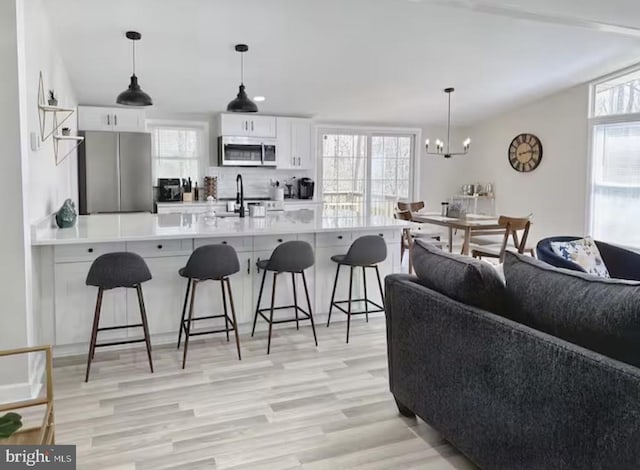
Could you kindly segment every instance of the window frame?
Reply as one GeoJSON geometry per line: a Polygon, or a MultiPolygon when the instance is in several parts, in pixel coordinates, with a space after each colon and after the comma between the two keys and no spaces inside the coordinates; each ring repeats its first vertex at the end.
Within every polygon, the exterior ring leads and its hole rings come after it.
{"type": "Polygon", "coordinates": [[[156,160],[160,159],[165,160],[198,160],[198,174],[195,178],[194,182],[200,182],[208,171],[210,157],[209,156],[210,145],[209,138],[209,122],[205,121],[185,120],[155,119],[146,119],[147,130],[151,133],[152,147],[152,180],[154,184],[157,180],[156,167],[156,160]],[[198,158],[164,157],[157,157],[154,146],[153,131],[158,128],[163,129],[190,130],[197,130],[202,132],[201,152],[198,158]]]}
{"type": "Polygon", "coordinates": [[[323,189],[323,167],[322,134],[365,135],[367,139],[366,148],[367,155],[366,159],[364,210],[365,215],[369,217],[371,210],[371,183],[372,167],[371,163],[372,155],[372,137],[385,135],[401,137],[412,137],[412,152],[410,170],[414,173],[410,176],[409,201],[416,201],[419,196],[421,179],[420,175],[421,167],[420,162],[421,150],[418,143],[422,141],[422,128],[364,126],[352,125],[339,125],[328,123],[321,123],[314,126],[315,153],[318,195],[321,201],[324,199],[323,189]]]}
{"type": "MultiPolygon", "coordinates": [[[[614,114],[606,116],[595,116],[595,110],[596,100],[595,98],[597,86],[608,81],[630,74],[640,71],[640,63],[612,73],[611,73],[589,83],[589,91],[588,98],[589,100],[587,122],[588,120],[588,143],[587,150],[588,154],[587,181],[587,195],[585,207],[585,233],[590,235],[594,233],[595,223],[594,216],[596,176],[594,165],[595,165],[595,150],[596,128],[601,126],[636,123],[640,124],[640,112],[623,114],[614,114]]],[[[625,246],[639,252],[640,246],[636,247],[625,246]]]]}

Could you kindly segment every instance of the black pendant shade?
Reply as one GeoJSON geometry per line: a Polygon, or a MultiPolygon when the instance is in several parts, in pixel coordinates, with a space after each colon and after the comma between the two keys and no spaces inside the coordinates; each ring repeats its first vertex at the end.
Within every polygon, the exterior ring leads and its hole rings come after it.
{"type": "Polygon", "coordinates": [[[119,94],[117,98],[117,103],[120,104],[130,106],[148,106],[153,104],[151,97],[140,88],[137,77],[136,75],[132,75],[128,89],[119,94]]]}
{"type": "Polygon", "coordinates": [[[151,97],[143,91],[138,83],[138,79],[135,73],[135,41],[140,40],[141,38],[141,34],[134,31],[128,31],[125,36],[132,41],[133,47],[133,73],[130,79],[130,83],[128,89],[119,94],[116,101],[119,104],[129,106],[149,106],[153,104],[151,97]]]}
{"type": "Polygon", "coordinates": [[[248,46],[244,44],[238,44],[234,47],[236,51],[241,53],[241,82],[237,96],[227,105],[227,111],[232,112],[238,112],[251,113],[258,112],[258,108],[256,104],[249,99],[245,91],[245,87],[243,83],[244,75],[244,63],[243,58],[244,52],[248,51],[248,46]]]}

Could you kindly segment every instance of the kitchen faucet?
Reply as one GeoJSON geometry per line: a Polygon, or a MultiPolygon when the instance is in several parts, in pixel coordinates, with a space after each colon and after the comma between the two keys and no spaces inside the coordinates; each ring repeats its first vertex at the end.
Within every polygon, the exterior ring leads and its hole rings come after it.
{"type": "Polygon", "coordinates": [[[237,191],[236,198],[236,204],[240,206],[238,209],[240,218],[244,218],[245,216],[244,199],[243,182],[241,174],[238,174],[236,178],[237,191]]]}

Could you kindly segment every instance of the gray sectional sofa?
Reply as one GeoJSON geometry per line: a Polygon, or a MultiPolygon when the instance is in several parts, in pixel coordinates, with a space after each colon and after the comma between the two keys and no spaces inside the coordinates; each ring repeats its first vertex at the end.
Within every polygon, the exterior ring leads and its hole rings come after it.
{"type": "Polygon", "coordinates": [[[390,388],[403,415],[421,417],[481,468],[510,470],[529,469],[640,469],[640,283],[599,279],[583,274],[554,268],[534,259],[508,253],[504,266],[505,285],[492,267],[484,262],[445,253],[425,242],[417,241],[411,253],[417,276],[391,275],[386,278],[386,313],[390,388]]]}

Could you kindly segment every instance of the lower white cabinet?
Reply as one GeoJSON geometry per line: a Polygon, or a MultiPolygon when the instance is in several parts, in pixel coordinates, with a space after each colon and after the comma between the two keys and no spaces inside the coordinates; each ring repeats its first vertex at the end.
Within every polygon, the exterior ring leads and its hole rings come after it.
{"type": "MultiPolygon", "coordinates": [[[[182,304],[187,281],[178,274],[178,270],[186,265],[189,256],[170,256],[164,257],[144,258],[154,278],[142,284],[142,289],[150,331],[151,335],[175,332],[177,333],[182,309],[182,304]]],[[[127,305],[127,318],[129,324],[140,324],[141,320],[137,296],[135,289],[126,289],[127,305]]],[[[129,330],[129,337],[142,337],[142,328],[133,328],[129,330]]]]}
{"type": "MultiPolygon", "coordinates": [[[[98,288],[85,285],[86,277],[92,262],[74,262],[72,263],[57,263],[54,268],[55,282],[55,341],[57,345],[65,345],[83,343],[89,343],[97,296],[98,288]]],[[[125,324],[127,315],[125,289],[112,289],[104,292],[100,320],[100,327],[105,327],[125,324]]],[[[99,333],[98,341],[107,339],[124,338],[127,334],[126,330],[116,330],[99,333]]]]}

